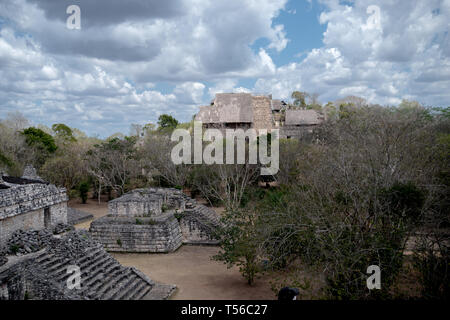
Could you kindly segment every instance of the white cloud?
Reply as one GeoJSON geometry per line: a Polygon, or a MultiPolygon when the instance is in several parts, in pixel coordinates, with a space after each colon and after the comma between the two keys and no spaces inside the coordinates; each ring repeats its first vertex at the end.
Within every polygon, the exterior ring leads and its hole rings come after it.
{"type": "Polygon", "coordinates": [[[186,82],[176,86],[174,90],[174,94],[176,95],[178,100],[182,103],[189,104],[197,104],[197,105],[201,103],[203,99],[203,95],[205,87],[204,83],[194,82],[186,82]]]}
{"type": "Polygon", "coordinates": [[[403,98],[416,99],[425,104],[448,105],[450,98],[448,91],[450,84],[450,56],[448,50],[448,35],[450,24],[450,0],[412,1],[393,2],[387,0],[377,1],[376,5],[380,8],[379,24],[373,24],[373,8],[367,9],[374,4],[371,0],[355,1],[353,6],[341,4],[336,0],[321,0],[328,9],[320,15],[320,22],[327,25],[323,40],[324,47],[310,51],[302,62],[293,63],[277,68],[275,77],[258,79],[254,91],[272,88],[274,95],[286,99],[294,89],[319,93],[323,102],[340,98],[346,95],[359,95],[374,103],[389,104],[398,103],[403,98]]]}
{"type": "Polygon", "coordinates": [[[373,102],[393,104],[404,98],[415,99],[427,104],[448,105],[450,98],[450,46],[449,42],[450,0],[376,1],[380,9],[379,24],[374,24],[368,7],[374,4],[373,0],[362,0],[346,5],[337,0],[319,0],[326,9],[318,19],[327,27],[323,37],[324,46],[306,52],[304,59],[277,66],[271,56],[284,50],[289,43],[285,26],[275,19],[286,6],[287,0],[176,0],[164,2],[137,0],[125,4],[120,1],[109,1],[109,11],[89,10],[100,4],[89,1],[80,3],[85,20],[80,31],[65,29],[65,13],[58,14],[65,1],[6,0],[0,3],[0,115],[17,109],[34,121],[50,125],[52,121],[65,122],[88,132],[105,136],[117,131],[127,132],[130,123],[155,122],[160,113],[170,113],[183,121],[190,120],[198,105],[206,103],[218,92],[244,92],[273,93],[274,97],[288,98],[294,89],[319,93],[321,102],[332,101],[347,95],[360,95],[373,102]],[[240,79],[255,79],[254,88],[239,87],[240,79]],[[251,48],[259,38],[269,42],[265,47],[251,48]]]}

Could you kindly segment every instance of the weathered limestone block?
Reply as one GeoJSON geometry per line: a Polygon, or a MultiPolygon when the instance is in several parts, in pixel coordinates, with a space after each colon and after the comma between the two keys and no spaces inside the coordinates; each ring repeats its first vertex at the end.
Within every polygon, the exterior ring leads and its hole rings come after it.
{"type": "Polygon", "coordinates": [[[272,129],[273,121],[271,105],[271,100],[272,100],[270,96],[252,96],[253,119],[254,117],[253,124],[254,128],[258,130],[263,129],[272,129]]]}
{"type": "Polygon", "coordinates": [[[219,218],[215,211],[197,203],[179,190],[168,188],[148,188],[134,190],[119,198],[109,202],[109,215],[94,221],[91,225],[90,230],[94,238],[105,246],[108,251],[129,252],[170,252],[176,250],[182,243],[191,244],[218,244],[214,237],[215,229],[219,223],[219,218]]]}
{"type": "Polygon", "coordinates": [[[103,244],[106,250],[117,252],[170,252],[174,251],[180,247],[182,243],[182,237],[180,227],[177,220],[171,213],[155,216],[150,218],[146,217],[132,218],[134,217],[126,217],[108,216],[98,219],[91,223],[90,230],[93,238],[103,244]]]}
{"type": "Polygon", "coordinates": [[[179,215],[179,222],[183,237],[183,244],[193,244],[214,245],[219,244],[215,237],[215,231],[219,223],[219,217],[215,211],[203,205],[197,205],[192,209],[188,209],[179,215]]]}
{"type": "Polygon", "coordinates": [[[146,194],[137,190],[131,192],[126,194],[121,197],[111,201],[108,204],[109,215],[120,216],[127,216],[131,217],[142,216],[142,217],[160,214],[163,201],[162,196],[155,194],[146,194]]]}
{"type": "Polygon", "coordinates": [[[54,185],[38,184],[29,184],[25,185],[19,185],[0,191],[0,220],[28,212],[48,207],[68,201],[68,197],[64,188],[58,188],[54,185]]]}
{"type": "Polygon", "coordinates": [[[4,247],[10,236],[17,230],[40,230],[46,228],[51,228],[57,225],[67,223],[67,203],[68,199],[65,188],[61,188],[42,182],[32,167],[29,167],[25,172],[23,178],[12,177],[1,175],[4,183],[5,188],[0,188],[0,247],[4,247]]]}

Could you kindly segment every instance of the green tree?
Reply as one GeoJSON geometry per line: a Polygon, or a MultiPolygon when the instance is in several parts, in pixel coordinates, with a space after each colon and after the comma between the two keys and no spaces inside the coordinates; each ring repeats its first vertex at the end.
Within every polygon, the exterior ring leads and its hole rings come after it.
{"type": "Polygon", "coordinates": [[[79,194],[83,204],[86,204],[88,196],[89,187],[89,183],[87,182],[81,182],[78,188],[79,194]]]}
{"type": "Polygon", "coordinates": [[[179,123],[175,118],[170,115],[166,114],[163,114],[159,116],[158,121],[158,129],[162,130],[165,129],[175,129],[179,123]]]}
{"type": "Polygon", "coordinates": [[[44,149],[49,153],[54,153],[57,149],[57,147],[54,138],[50,135],[46,133],[42,130],[37,128],[31,127],[24,130],[23,131],[23,135],[25,135],[27,144],[31,146],[37,146],[44,149]]]}
{"type": "Polygon", "coordinates": [[[25,138],[26,144],[34,150],[33,162],[36,168],[41,168],[42,166],[58,148],[54,139],[51,135],[47,133],[40,129],[34,127],[30,127],[22,131],[22,134],[25,138]]]}
{"type": "Polygon", "coordinates": [[[75,142],[76,140],[74,136],[71,128],[64,124],[55,124],[51,126],[54,133],[55,131],[56,136],[64,141],[69,142],[75,142]]]}
{"type": "Polygon", "coordinates": [[[262,271],[260,266],[259,243],[256,231],[260,229],[255,226],[258,222],[258,217],[251,211],[228,211],[222,219],[222,223],[217,232],[217,236],[220,240],[220,246],[221,250],[217,255],[213,256],[213,260],[224,262],[230,268],[235,265],[238,266],[241,273],[249,285],[253,284],[258,273],[262,271]]]}

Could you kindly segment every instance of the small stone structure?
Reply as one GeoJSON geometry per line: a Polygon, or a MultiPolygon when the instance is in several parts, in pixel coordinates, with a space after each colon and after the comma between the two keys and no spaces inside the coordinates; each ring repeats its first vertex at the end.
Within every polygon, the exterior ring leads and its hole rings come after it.
{"type": "Polygon", "coordinates": [[[280,137],[287,138],[295,138],[300,139],[309,135],[313,133],[315,128],[319,125],[325,121],[325,117],[320,113],[314,110],[293,109],[289,109],[285,111],[285,121],[283,126],[280,131],[280,137]]]}
{"type": "Polygon", "coordinates": [[[110,201],[108,205],[109,214],[92,222],[90,227],[90,231],[94,239],[102,243],[107,250],[119,252],[157,252],[162,253],[175,251],[183,244],[199,244],[203,245],[218,244],[214,237],[214,231],[219,223],[219,217],[215,211],[203,205],[199,204],[179,190],[167,188],[149,188],[134,190],[117,199],[110,201]]]}
{"type": "Polygon", "coordinates": [[[59,224],[67,224],[67,204],[68,198],[65,189],[43,182],[41,178],[37,176],[35,170],[31,167],[27,167],[22,178],[11,177],[2,174],[0,184],[0,245],[5,243],[16,230],[39,230],[47,228],[53,228],[59,224]]]}

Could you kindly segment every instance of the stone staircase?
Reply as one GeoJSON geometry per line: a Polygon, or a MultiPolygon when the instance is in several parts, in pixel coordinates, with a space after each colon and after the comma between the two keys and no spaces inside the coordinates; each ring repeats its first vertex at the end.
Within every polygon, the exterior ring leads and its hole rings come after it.
{"type": "Polygon", "coordinates": [[[76,265],[80,267],[81,275],[81,289],[76,290],[77,294],[88,299],[99,300],[139,300],[145,297],[151,290],[155,283],[138,272],[133,268],[124,267],[100,246],[86,249],[86,255],[78,259],[65,258],[45,251],[35,258],[36,267],[43,269],[47,274],[49,279],[51,279],[61,286],[66,286],[67,279],[72,275],[67,273],[68,265],[76,265]]]}

